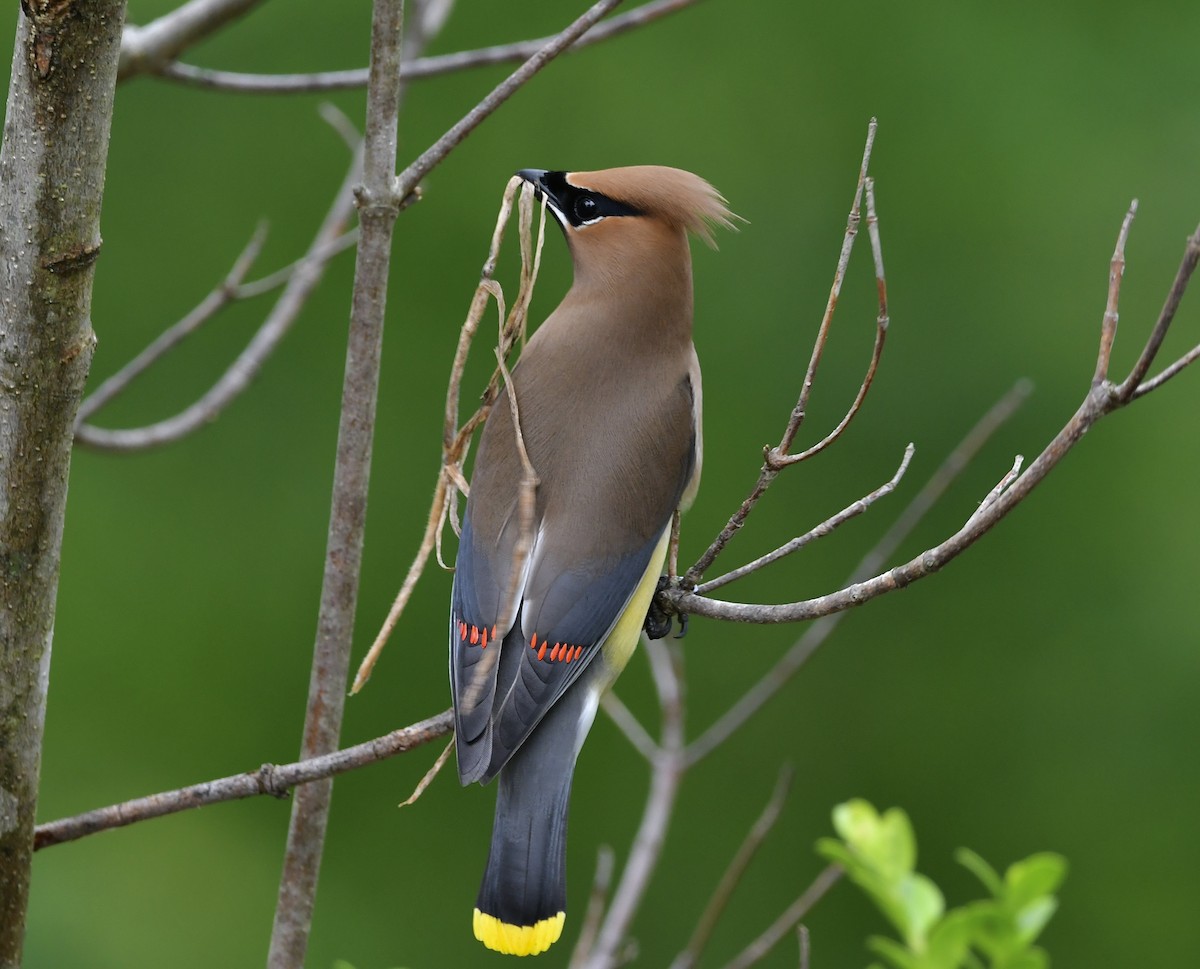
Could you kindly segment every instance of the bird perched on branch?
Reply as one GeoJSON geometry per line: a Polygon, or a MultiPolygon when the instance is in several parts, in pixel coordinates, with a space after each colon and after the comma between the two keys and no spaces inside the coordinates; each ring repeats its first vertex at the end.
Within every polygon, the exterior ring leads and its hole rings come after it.
{"type": "Polygon", "coordinates": [[[490,853],[474,913],[474,935],[489,948],[519,956],[542,952],[560,937],[566,910],[565,855],[568,804],[575,761],[595,715],[601,694],[612,684],[635,648],[664,561],[674,512],[693,498],[701,467],[701,384],[692,335],[693,300],[688,231],[713,244],[712,226],[733,227],[722,197],[702,178],[674,168],[642,166],[591,172],[521,170],[562,228],[573,260],[574,282],[560,305],[532,335],[482,432],[463,524],[452,593],[450,659],[460,781],[485,783],[500,775],[490,853]]]}

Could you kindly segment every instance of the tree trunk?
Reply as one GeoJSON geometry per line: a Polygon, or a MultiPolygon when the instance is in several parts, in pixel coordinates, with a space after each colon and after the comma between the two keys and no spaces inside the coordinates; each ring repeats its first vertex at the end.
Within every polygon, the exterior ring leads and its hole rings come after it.
{"type": "Polygon", "coordinates": [[[24,0],[15,46],[0,161],[0,891],[0,967],[18,967],[24,938],[39,772],[73,425],[96,342],[89,318],[95,261],[100,249],[99,221],[125,0],[24,0]]]}

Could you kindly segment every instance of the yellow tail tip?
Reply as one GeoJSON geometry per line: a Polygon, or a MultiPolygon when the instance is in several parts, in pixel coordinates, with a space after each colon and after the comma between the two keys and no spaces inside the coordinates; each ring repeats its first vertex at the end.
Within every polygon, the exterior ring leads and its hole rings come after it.
{"type": "Polygon", "coordinates": [[[553,916],[539,921],[532,925],[515,925],[503,922],[497,917],[481,912],[477,907],[474,911],[473,925],[475,937],[489,949],[506,954],[522,956],[539,954],[547,949],[560,938],[565,920],[565,912],[560,912],[553,916]]]}

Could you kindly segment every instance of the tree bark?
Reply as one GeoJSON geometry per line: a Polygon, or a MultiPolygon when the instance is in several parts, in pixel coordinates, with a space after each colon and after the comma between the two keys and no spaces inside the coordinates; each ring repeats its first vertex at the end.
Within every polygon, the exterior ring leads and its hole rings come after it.
{"type": "Polygon", "coordinates": [[[89,315],[95,262],[100,250],[99,222],[125,0],[25,0],[18,26],[0,158],[0,602],[0,967],[18,967],[24,938],[40,760],[73,428],[95,342],[89,315]]]}

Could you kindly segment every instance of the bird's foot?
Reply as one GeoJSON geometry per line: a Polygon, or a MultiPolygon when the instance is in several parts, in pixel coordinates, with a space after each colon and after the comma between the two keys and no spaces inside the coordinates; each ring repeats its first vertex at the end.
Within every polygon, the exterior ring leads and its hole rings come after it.
{"type": "Polygon", "coordinates": [[[689,616],[684,613],[675,613],[668,610],[660,600],[659,594],[671,587],[673,583],[670,577],[663,575],[658,581],[655,595],[652,599],[643,627],[648,639],[655,640],[664,638],[671,633],[675,614],[679,616],[680,630],[675,638],[681,638],[687,634],[689,616]]]}

